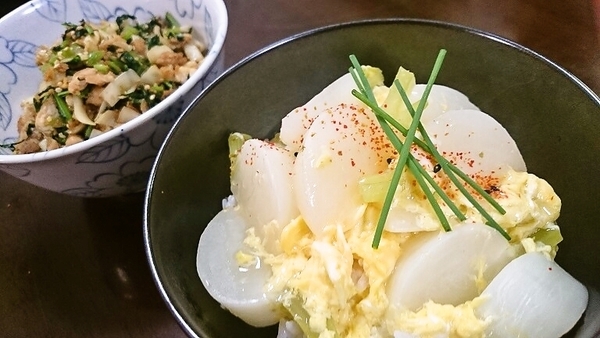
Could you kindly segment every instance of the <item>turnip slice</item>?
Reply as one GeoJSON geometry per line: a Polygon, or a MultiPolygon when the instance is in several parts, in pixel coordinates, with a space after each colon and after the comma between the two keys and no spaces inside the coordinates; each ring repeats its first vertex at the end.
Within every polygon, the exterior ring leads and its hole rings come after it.
{"type": "Polygon", "coordinates": [[[520,337],[557,338],[568,332],[577,322],[587,305],[588,297],[587,289],[557,264],[547,258],[541,253],[534,252],[522,255],[507,265],[491,282],[482,294],[485,301],[476,311],[481,318],[491,318],[491,323],[487,329],[488,337],[520,337]]]}
{"type": "Polygon", "coordinates": [[[232,170],[231,181],[231,189],[236,199],[241,213],[250,227],[255,227],[257,235],[264,240],[265,248],[272,253],[280,253],[279,240],[283,227],[299,214],[292,188],[292,177],[294,157],[292,153],[287,150],[266,141],[255,139],[251,139],[244,142],[239,152],[232,170]]]}
{"type": "Polygon", "coordinates": [[[434,214],[432,214],[425,210],[412,200],[408,199],[404,199],[395,202],[391,207],[385,224],[385,230],[396,233],[401,233],[427,231],[432,231],[439,229],[440,225],[434,214]]]}
{"type": "MultiPolygon", "coordinates": [[[[328,109],[332,109],[343,103],[361,106],[361,102],[353,96],[352,90],[357,88],[354,80],[350,73],[349,72],[337,79],[303,105],[294,109],[282,119],[280,133],[280,138],[290,151],[295,152],[300,149],[303,139],[305,133],[317,116],[322,112],[328,109]]],[[[363,69],[369,80],[371,86],[383,85],[383,76],[380,70],[376,68],[363,66],[363,69]]]]}
{"type": "Polygon", "coordinates": [[[235,256],[241,250],[248,249],[243,242],[246,235],[247,224],[235,208],[221,210],[211,221],[201,235],[197,253],[197,271],[201,281],[208,293],[225,308],[248,324],[259,327],[269,326],[278,322],[279,318],[276,308],[276,303],[268,299],[263,289],[271,273],[271,269],[257,258],[252,265],[241,266],[235,256]]]}
{"type": "Polygon", "coordinates": [[[341,224],[346,230],[362,220],[362,212],[364,203],[360,195],[358,182],[363,177],[381,172],[387,168],[387,158],[392,156],[393,148],[378,124],[372,117],[371,112],[349,104],[343,104],[321,113],[307,131],[305,136],[302,150],[298,153],[294,167],[293,184],[300,213],[313,233],[319,236],[327,225],[341,224]]]}
{"type": "Polygon", "coordinates": [[[470,223],[455,226],[453,231],[447,232],[440,231],[420,234],[407,242],[403,248],[403,252],[388,283],[387,293],[390,303],[401,309],[416,311],[426,302],[431,300],[437,303],[457,305],[476,297],[501,269],[517,255],[513,248],[499,232],[486,225],[470,223]]]}
{"type": "MultiPolygon", "coordinates": [[[[433,84],[427,100],[427,105],[423,112],[421,119],[421,122],[425,124],[430,122],[435,118],[444,113],[451,110],[461,110],[465,109],[472,110],[479,110],[479,108],[472,103],[470,101],[466,95],[455,89],[446,86],[433,84]]],[[[425,84],[416,84],[413,88],[409,96],[412,102],[415,102],[421,99],[426,86],[425,84]]]]}
{"type": "Polygon", "coordinates": [[[444,113],[436,118],[431,122],[424,125],[427,132],[442,155],[454,163],[467,174],[475,176],[479,175],[499,177],[503,176],[509,168],[519,171],[526,171],[526,165],[515,142],[502,125],[489,115],[477,110],[452,110],[444,113]]]}

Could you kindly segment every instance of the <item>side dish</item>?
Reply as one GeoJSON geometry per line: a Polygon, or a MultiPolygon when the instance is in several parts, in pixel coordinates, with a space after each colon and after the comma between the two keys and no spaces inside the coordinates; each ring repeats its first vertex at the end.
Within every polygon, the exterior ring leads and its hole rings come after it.
{"type": "Polygon", "coordinates": [[[573,328],[587,306],[588,290],[554,262],[562,236],[557,222],[562,202],[548,182],[529,172],[514,140],[500,123],[469,101],[468,97],[454,89],[434,83],[446,52],[442,49],[427,84],[417,84],[412,72],[400,67],[391,86],[386,86],[380,68],[362,65],[351,55],[351,70],[283,118],[279,133],[267,141],[236,132],[229,137],[232,195],[223,201],[223,208],[208,225],[200,238],[197,255],[198,274],[207,291],[225,308],[249,324],[258,327],[279,324],[278,338],[389,337],[399,338],[432,337],[517,337],[558,338],[573,328]]]}
{"type": "Polygon", "coordinates": [[[204,57],[206,46],[193,36],[191,27],[183,27],[168,13],[163,17],[155,17],[144,23],[139,23],[134,16],[126,15],[119,16],[114,22],[93,23],[84,21],[77,23],[64,23],[65,30],[60,41],[52,46],[40,48],[36,54],[36,62],[44,77],[38,91],[31,99],[22,102],[23,113],[18,122],[19,138],[13,146],[16,155],[51,150],[81,142],[115,128],[133,119],[153,107],[178,88],[198,68],[204,57]]]}

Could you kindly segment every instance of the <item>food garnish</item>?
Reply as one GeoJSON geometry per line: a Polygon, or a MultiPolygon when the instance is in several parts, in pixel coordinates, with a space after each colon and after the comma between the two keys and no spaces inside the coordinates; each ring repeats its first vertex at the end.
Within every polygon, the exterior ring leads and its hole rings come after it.
{"type": "Polygon", "coordinates": [[[350,59],[353,66],[349,70],[353,77],[359,90],[353,90],[352,94],[372,109],[387,136],[398,152],[399,156],[382,209],[372,244],[373,248],[378,248],[389,210],[397,187],[405,167],[409,169],[419,184],[435,212],[444,230],[450,231],[451,227],[438,202],[429,187],[433,189],[462,222],[466,219],[465,215],[460,211],[444,191],[410,153],[411,146],[413,143],[433,155],[441,169],[472,204],[487,220],[487,224],[501,233],[509,241],[510,237],[505,231],[457,179],[456,174],[468,184],[502,214],[506,211],[478,184],[441,155],[437,150],[420,121],[421,116],[426,104],[429,94],[439,72],[447,50],[441,49],[438,55],[426,87],[415,111],[401,83],[397,78],[394,82],[394,86],[398,91],[412,117],[412,122],[408,129],[403,126],[380,107],[375,98],[369,83],[356,56],[351,55],[350,59]],[[395,128],[406,137],[403,143],[391,127],[395,128]],[[422,134],[424,142],[415,137],[417,130],[422,134]]]}

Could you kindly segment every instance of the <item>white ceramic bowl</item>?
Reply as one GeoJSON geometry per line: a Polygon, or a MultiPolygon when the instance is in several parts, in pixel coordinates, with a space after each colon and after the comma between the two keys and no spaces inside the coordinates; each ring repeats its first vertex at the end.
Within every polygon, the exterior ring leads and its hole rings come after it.
{"type": "Polygon", "coordinates": [[[150,170],[159,148],[171,127],[184,108],[213,80],[224,70],[222,49],[228,26],[227,10],[222,0],[128,0],[81,0],[77,1],[57,0],[32,0],[0,19],[0,144],[7,144],[17,141],[17,122],[21,113],[20,102],[36,93],[41,79],[41,74],[34,62],[35,50],[41,45],[50,45],[56,42],[64,31],[63,22],[78,22],[83,19],[95,22],[102,20],[113,20],[124,13],[134,15],[141,21],[147,21],[152,15],[161,16],[169,12],[183,25],[191,25],[196,35],[207,43],[209,49],[204,61],[190,79],[163,101],[140,116],[109,132],[77,144],[55,150],[39,153],[14,155],[9,149],[0,147],[0,169],[27,182],[56,192],[85,197],[102,197],[145,190],[150,170]]]}

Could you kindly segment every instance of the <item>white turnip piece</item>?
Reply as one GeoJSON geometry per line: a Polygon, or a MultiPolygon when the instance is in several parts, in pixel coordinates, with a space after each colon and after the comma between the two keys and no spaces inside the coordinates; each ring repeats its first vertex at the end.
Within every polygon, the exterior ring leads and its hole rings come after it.
{"type": "Polygon", "coordinates": [[[243,242],[246,236],[247,224],[235,208],[229,208],[221,211],[213,218],[201,235],[197,253],[197,271],[201,281],[208,293],[226,309],[252,326],[262,327],[272,325],[280,321],[276,303],[268,298],[263,289],[271,273],[270,267],[264,264],[257,258],[252,264],[240,266],[240,262],[236,257],[240,250],[249,249],[243,242]]]}
{"type": "Polygon", "coordinates": [[[516,252],[506,239],[496,230],[486,225],[477,223],[456,225],[453,231],[447,232],[439,231],[420,234],[407,242],[403,248],[403,252],[388,283],[387,292],[390,303],[401,309],[416,311],[426,302],[430,300],[442,304],[458,305],[476,297],[500,270],[516,256],[516,252]]]}
{"type": "Polygon", "coordinates": [[[480,318],[491,318],[491,323],[487,328],[487,337],[520,337],[553,338],[560,337],[569,331],[576,323],[586,308],[588,299],[588,293],[586,288],[556,263],[541,253],[533,252],[522,255],[507,265],[491,282],[482,294],[485,302],[476,310],[480,318]]]}

